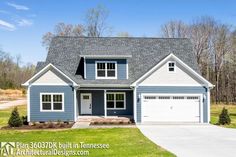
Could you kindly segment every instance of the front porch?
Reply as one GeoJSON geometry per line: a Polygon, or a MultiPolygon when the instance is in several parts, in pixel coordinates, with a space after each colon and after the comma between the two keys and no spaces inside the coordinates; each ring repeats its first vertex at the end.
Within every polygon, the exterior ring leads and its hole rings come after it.
{"type": "Polygon", "coordinates": [[[123,120],[122,116],[131,119],[133,119],[133,90],[131,89],[90,89],[92,90],[84,89],[79,89],[77,92],[77,112],[78,120],[82,119],[85,120],[88,118],[93,121],[111,121],[111,118],[114,122],[118,118],[123,120]]]}
{"type": "Polygon", "coordinates": [[[106,116],[108,117],[100,116],[79,116],[77,120],[77,122],[89,122],[91,126],[92,125],[107,124],[132,124],[134,122],[133,117],[134,116],[124,116],[120,115],[122,116],[106,116]]]}

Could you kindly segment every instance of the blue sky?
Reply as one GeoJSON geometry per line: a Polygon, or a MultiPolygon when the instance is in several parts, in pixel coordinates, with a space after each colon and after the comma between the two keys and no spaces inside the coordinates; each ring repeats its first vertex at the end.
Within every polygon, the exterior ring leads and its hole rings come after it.
{"type": "Polygon", "coordinates": [[[223,0],[148,0],[99,0],[46,0],[0,0],[0,48],[14,56],[20,54],[24,65],[29,62],[36,64],[36,61],[45,60],[47,54],[46,50],[41,44],[43,34],[49,31],[53,31],[55,24],[62,22],[74,24],[84,23],[84,17],[86,10],[100,4],[104,5],[110,12],[107,22],[113,29],[112,33],[114,37],[119,32],[128,32],[133,36],[147,36],[156,37],[160,36],[160,26],[170,20],[181,20],[188,23],[192,21],[193,18],[201,16],[211,16],[220,22],[230,24],[234,27],[236,26],[236,1],[230,0],[227,1],[223,0]]]}

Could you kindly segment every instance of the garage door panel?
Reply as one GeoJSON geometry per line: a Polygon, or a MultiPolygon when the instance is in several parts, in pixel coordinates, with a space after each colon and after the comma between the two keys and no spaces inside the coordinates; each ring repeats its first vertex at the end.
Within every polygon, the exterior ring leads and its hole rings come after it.
{"type": "Polygon", "coordinates": [[[166,96],[152,95],[148,95],[143,97],[142,104],[142,121],[146,121],[167,122],[200,122],[200,100],[199,96],[188,96],[184,95],[176,97],[177,96],[166,96]]]}

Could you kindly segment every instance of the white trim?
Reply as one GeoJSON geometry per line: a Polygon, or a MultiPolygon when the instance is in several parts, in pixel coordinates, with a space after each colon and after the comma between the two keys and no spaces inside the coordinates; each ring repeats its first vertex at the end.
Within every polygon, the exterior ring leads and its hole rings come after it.
{"type": "Polygon", "coordinates": [[[42,92],[44,93],[40,93],[40,112],[64,112],[64,93],[56,93],[46,92],[42,92]],[[43,110],[42,107],[42,95],[51,95],[51,110],[43,110]],[[62,95],[62,110],[54,110],[53,107],[53,95],[62,95]]]}
{"type": "Polygon", "coordinates": [[[207,88],[207,103],[208,115],[207,120],[208,118],[208,122],[209,124],[211,120],[210,109],[211,104],[210,101],[210,90],[211,89],[207,88]]]}
{"type": "Polygon", "coordinates": [[[126,60],[126,79],[129,79],[129,71],[128,64],[128,60],[126,60]]]}
{"type": "Polygon", "coordinates": [[[117,87],[129,87],[130,89],[130,85],[126,84],[128,85],[120,84],[83,84],[81,85],[80,83],[80,87],[86,87],[84,88],[89,87],[94,87],[92,88],[101,87],[103,88],[108,87],[114,87],[112,88],[117,87]]]}
{"type": "Polygon", "coordinates": [[[73,87],[73,84],[69,84],[65,85],[67,84],[57,83],[33,83],[30,85],[35,86],[33,85],[42,86],[65,86],[72,85],[73,87]]]}
{"type": "Polygon", "coordinates": [[[137,95],[136,91],[137,93],[136,86],[133,91],[133,113],[135,124],[137,121],[137,95]]]}
{"type": "Polygon", "coordinates": [[[206,83],[208,87],[214,87],[214,85],[212,84],[204,78],[199,74],[196,72],[182,61],[177,57],[173,54],[172,53],[166,57],[162,60],[156,65],[152,68],[146,73],[143,75],[137,80],[130,85],[133,86],[137,86],[138,83],[142,80],[149,76],[151,74],[164,63],[170,58],[172,57],[179,63],[188,70],[196,76],[201,80],[206,83]]]}
{"type": "Polygon", "coordinates": [[[114,98],[114,108],[107,108],[107,110],[126,110],[126,92],[106,92],[106,94],[114,94],[115,95],[114,98]],[[123,94],[124,96],[124,108],[116,108],[116,94],[123,94]]]}
{"type": "Polygon", "coordinates": [[[198,93],[194,94],[178,93],[142,93],[141,95],[141,99],[139,100],[141,104],[141,123],[143,122],[142,115],[143,108],[142,101],[143,97],[148,95],[149,96],[151,95],[160,96],[158,95],[163,96],[199,96],[200,98],[199,102],[200,101],[199,107],[200,107],[199,111],[200,111],[199,123],[203,123],[203,94],[196,94],[198,93]]]}
{"type": "Polygon", "coordinates": [[[28,86],[32,83],[29,83],[39,76],[45,71],[49,69],[51,68],[49,67],[51,67],[57,71],[70,81],[73,83],[73,86],[80,86],[78,84],[74,82],[71,78],[66,75],[60,70],[52,64],[50,63],[46,66],[32,77],[27,81],[23,84],[21,85],[26,86],[28,86]]]}
{"type": "Polygon", "coordinates": [[[111,59],[115,59],[113,58],[118,59],[123,59],[130,58],[133,56],[131,55],[80,55],[80,57],[85,57],[89,59],[108,59],[106,58],[111,59]]]}
{"type": "Polygon", "coordinates": [[[117,65],[117,61],[95,61],[95,79],[117,79],[117,70],[118,72],[117,65]],[[105,63],[105,77],[98,77],[97,74],[97,64],[99,63],[105,63]],[[113,77],[108,77],[107,74],[107,64],[110,63],[115,63],[115,76],[113,77]]]}
{"type": "Polygon", "coordinates": [[[197,87],[201,87],[205,85],[203,84],[141,84],[138,86],[169,86],[174,87],[174,86],[178,87],[185,86],[194,87],[192,86],[197,87]]]}
{"type": "Polygon", "coordinates": [[[87,74],[86,69],[87,71],[86,66],[86,57],[84,57],[84,77],[86,80],[87,74]]]}
{"type": "Polygon", "coordinates": [[[75,88],[73,89],[74,91],[74,121],[78,120],[77,119],[77,93],[75,88]]]}
{"type": "Polygon", "coordinates": [[[170,73],[176,73],[176,61],[168,61],[167,64],[167,72],[170,73]],[[169,63],[174,63],[174,68],[173,66],[174,70],[175,71],[169,71],[169,63]]]}
{"type": "MultiPolygon", "coordinates": [[[[82,109],[81,105],[82,107],[82,102],[83,98],[81,98],[85,95],[89,95],[91,103],[91,113],[87,113],[90,115],[91,114],[92,116],[92,109],[93,105],[92,100],[92,93],[80,93],[80,109],[81,107],[82,109]]],[[[83,114],[82,115],[82,110],[81,108],[81,112],[80,112],[82,116],[83,114]]]]}
{"type": "Polygon", "coordinates": [[[134,89],[116,89],[118,88],[114,89],[103,89],[89,88],[83,88],[81,89],[81,87],[79,90],[108,90],[115,91],[113,90],[121,91],[126,90],[129,91],[134,89]]]}
{"type": "Polygon", "coordinates": [[[104,116],[106,119],[107,115],[107,100],[105,99],[107,99],[106,95],[107,93],[105,89],[104,91],[104,116]]]}
{"type": "Polygon", "coordinates": [[[32,86],[28,86],[27,93],[27,121],[30,122],[30,87],[32,86]]]}

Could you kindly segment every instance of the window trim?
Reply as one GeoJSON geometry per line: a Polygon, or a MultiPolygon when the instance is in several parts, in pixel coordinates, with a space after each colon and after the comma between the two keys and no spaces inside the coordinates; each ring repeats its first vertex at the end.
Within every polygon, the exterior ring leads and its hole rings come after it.
{"type": "MultiPolygon", "coordinates": [[[[106,96],[107,98],[107,94],[113,94],[114,96],[114,108],[109,108],[107,107],[107,110],[126,110],[126,92],[106,92],[106,96]],[[118,94],[123,94],[124,96],[124,108],[116,108],[116,96],[115,95],[118,94]]],[[[107,102],[108,102],[106,99],[106,106],[107,106],[107,102]]]]}
{"type": "Polygon", "coordinates": [[[64,112],[64,93],[40,93],[40,112],[64,112]],[[62,110],[54,110],[53,107],[53,95],[62,95],[62,110]],[[51,95],[51,110],[43,110],[43,104],[41,103],[43,103],[42,99],[42,95],[51,95]]]}
{"type": "Polygon", "coordinates": [[[95,78],[98,79],[117,79],[117,61],[95,61],[95,78]],[[105,63],[105,77],[101,77],[97,76],[97,64],[99,63],[105,63]],[[108,72],[107,67],[107,63],[115,63],[115,76],[113,77],[108,77],[107,74],[107,70],[108,72]]]}
{"type": "Polygon", "coordinates": [[[168,61],[167,64],[167,69],[169,73],[175,73],[176,71],[176,61],[168,61]],[[169,63],[174,63],[174,68],[173,66],[174,70],[175,71],[171,71],[169,70],[170,66],[169,68],[169,63]]]}

